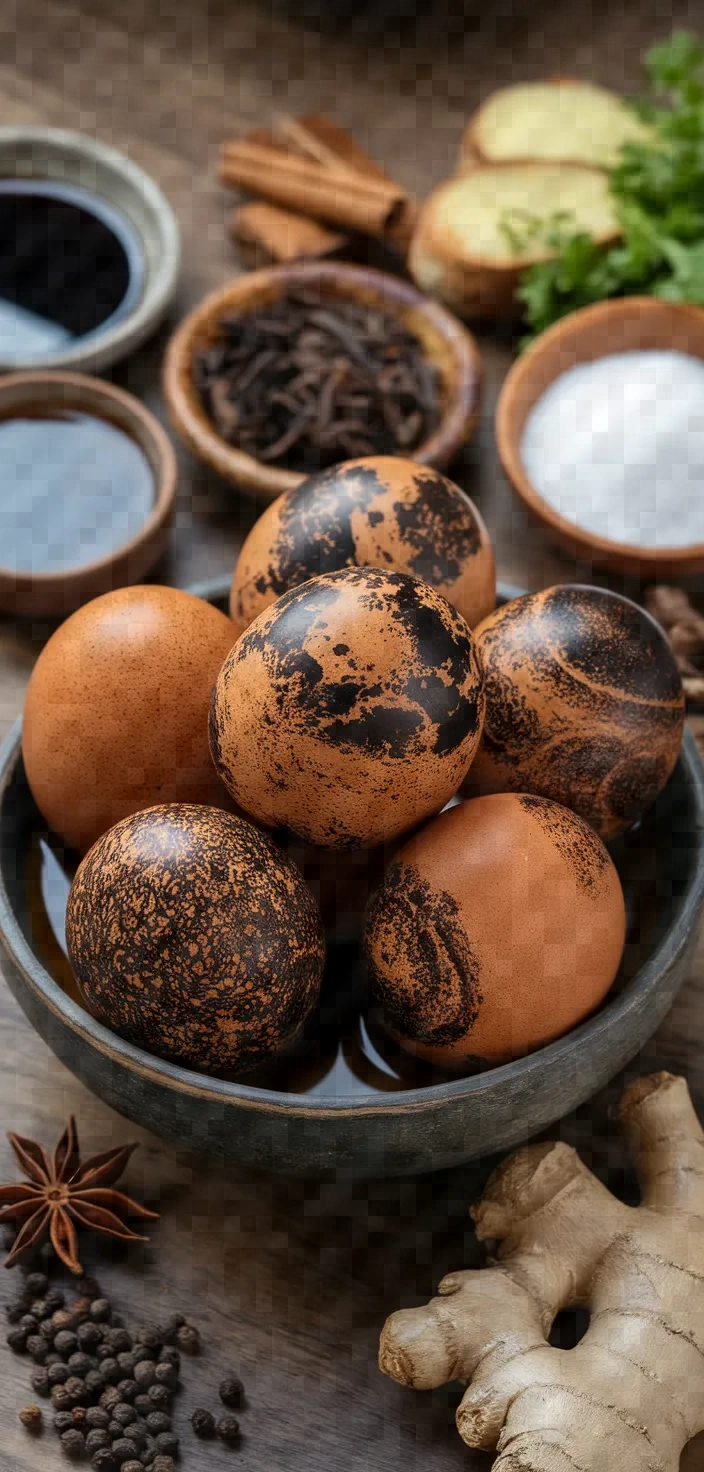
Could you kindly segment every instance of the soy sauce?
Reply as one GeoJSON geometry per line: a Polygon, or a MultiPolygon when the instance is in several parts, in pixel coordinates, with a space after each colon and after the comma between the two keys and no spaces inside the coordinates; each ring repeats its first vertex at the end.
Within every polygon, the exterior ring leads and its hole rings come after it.
{"type": "Polygon", "coordinates": [[[105,558],[138,534],[154,507],[155,491],[153,472],[140,446],[118,427],[100,417],[82,413],[64,412],[33,417],[21,416],[0,420],[0,568],[31,575],[57,573],[105,558]]]}
{"type": "Polygon", "coordinates": [[[142,247],[128,219],[100,196],[78,186],[39,179],[0,179],[0,358],[17,362],[35,363],[48,355],[64,351],[117,321],[138,299],[142,281],[142,247]]]}

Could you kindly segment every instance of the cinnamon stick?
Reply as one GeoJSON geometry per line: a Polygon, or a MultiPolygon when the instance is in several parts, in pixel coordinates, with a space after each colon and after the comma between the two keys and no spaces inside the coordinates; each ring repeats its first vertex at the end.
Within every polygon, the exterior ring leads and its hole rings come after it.
{"type": "Polygon", "coordinates": [[[409,199],[400,187],[387,181],[344,172],[313,161],[284,153],[279,147],[245,141],[224,144],[221,161],[221,178],[225,184],[245,189],[272,203],[312,216],[327,223],[379,237],[403,225],[409,211],[409,199]]]}
{"type": "Polygon", "coordinates": [[[356,172],[365,176],[387,182],[393,182],[385,170],[362,149],[350,134],[324,115],[320,114],[311,114],[302,117],[297,120],[300,127],[316,140],[318,144],[325,147],[342,162],[348,165],[356,172]]]}
{"type": "Polygon", "coordinates": [[[343,250],[347,243],[345,235],[331,231],[317,222],[294,212],[261,202],[253,202],[239,207],[232,213],[229,224],[230,233],[245,263],[250,266],[257,267],[305,258],[322,258],[343,250]]]}

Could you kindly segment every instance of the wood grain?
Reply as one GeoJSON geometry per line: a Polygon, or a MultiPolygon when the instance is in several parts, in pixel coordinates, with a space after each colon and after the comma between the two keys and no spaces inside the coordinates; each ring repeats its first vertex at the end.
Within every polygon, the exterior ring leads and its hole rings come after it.
{"type": "MultiPolygon", "coordinates": [[[[3,123],[40,122],[85,129],[122,148],[156,176],[176,209],[184,234],[184,271],[175,317],[239,271],[225,228],[232,199],[216,182],[218,143],[281,112],[328,112],[413,193],[422,196],[452,169],[466,118],[495,85],[553,73],[591,75],[602,83],[633,88],[641,50],[673,26],[697,24],[698,14],[685,0],[624,6],[618,0],[485,6],[482,23],[463,7],[438,0],[438,13],[388,27],[386,42],[365,43],[359,28],[332,23],[323,33],[260,0],[150,3],[133,0],[6,0],[0,18],[0,112],[3,123]]],[[[134,1322],[183,1308],[200,1324],[208,1351],[192,1367],[176,1418],[183,1431],[183,1472],[401,1472],[481,1472],[490,1459],[467,1453],[453,1427],[458,1389],[415,1396],[380,1376],[375,1365],[378,1332],[389,1310],[429,1294],[444,1270],[477,1260],[466,1210],[486,1172],[469,1169],[415,1181],[365,1186],[280,1182],[234,1171],[223,1175],[145,1135],[126,1176],[129,1189],[163,1212],[148,1248],[110,1259],[85,1254],[134,1322]],[[197,1403],[213,1404],[221,1370],[240,1368],[250,1392],[241,1453],[196,1444],[186,1416],[197,1403]]],[[[86,1151],[103,1149],[140,1135],[75,1082],[33,1033],[4,986],[0,991],[2,1125],[53,1140],[59,1122],[74,1108],[86,1151]]],[[[483,338],[488,383],[480,432],[455,473],[480,506],[496,544],[499,576],[534,588],[589,572],[554,553],[517,503],[497,466],[491,426],[496,392],[510,361],[509,345],[483,338]]],[[[257,508],[183,455],[174,540],[159,575],[180,585],[230,570],[257,508]]],[[[660,1064],[686,1071],[699,1111],[704,1110],[704,952],[669,1019],[638,1062],[644,1070],[660,1064]]],[[[67,1466],[52,1432],[31,1441],[14,1417],[28,1397],[28,1365],[11,1357],[0,1335],[0,1466],[3,1472],[59,1472],[67,1466]]],[[[617,1190],[626,1181],[623,1151],[607,1112],[616,1084],[562,1126],[562,1133],[617,1190]]],[[[0,622],[0,734],[10,727],[46,626],[0,622]]],[[[114,375],[163,417],[158,383],[165,334],[114,375]]],[[[686,1472],[703,1472],[702,1439],[685,1453],[686,1472]]],[[[8,1146],[0,1141],[0,1180],[15,1178],[8,1146]]]]}

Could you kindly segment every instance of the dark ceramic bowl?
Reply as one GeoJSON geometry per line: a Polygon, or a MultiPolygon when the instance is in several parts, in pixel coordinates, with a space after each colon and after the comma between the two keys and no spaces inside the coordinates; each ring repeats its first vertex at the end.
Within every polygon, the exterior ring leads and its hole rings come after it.
{"type": "MultiPolygon", "coordinates": [[[[5,976],[33,1026],[63,1062],[93,1091],[118,1111],[185,1148],[206,1152],[229,1163],[289,1174],[373,1176],[420,1173],[514,1147],[582,1103],[621,1069],[660,1024],[686,974],[704,898],[704,770],[691,732],[686,733],[682,753],[668,786],[642,824],[611,848],[625,889],[630,924],[621,972],[604,1006],[590,1019],[558,1041],[514,1063],[462,1078],[415,1073],[369,1045],[363,1061],[341,1013],[358,1018],[354,994],[360,968],[352,946],[332,946],[320,1026],[304,1045],[300,1063],[271,1076],[229,1081],[192,1072],[161,1060],[120,1039],[90,1017],[80,1003],[64,956],[37,898],[37,866],[59,867],[42,837],[46,831],[28,790],[22,762],[19,721],[0,750],[0,932],[5,976]]],[[[197,591],[216,600],[226,597],[225,583],[197,591]]]]}

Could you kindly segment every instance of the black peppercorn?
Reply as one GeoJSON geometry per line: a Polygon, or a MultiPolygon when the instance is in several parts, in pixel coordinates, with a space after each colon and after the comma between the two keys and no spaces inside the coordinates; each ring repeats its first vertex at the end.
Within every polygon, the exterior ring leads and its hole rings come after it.
{"type": "Polygon", "coordinates": [[[19,1413],[19,1419],[23,1426],[31,1433],[36,1434],[42,1430],[43,1424],[42,1412],[38,1406],[31,1404],[23,1408],[19,1413]]]}
{"type": "Polygon", "coordinates": [[[93,1428],[88,1431],[85,1440],[86,1449],[90,1456],[96,1451],[111,1445],[109,1435],[105,1429],[93,1428]]]}
{"type": "Polygon", "coordinates": [[[49,1281],[45,1274],[35,1272],[28,1275],[25,1280],[23,1289],[25,1296],[29,1299],[44,1297],[49,1289],[49,1281]]]}
{"type": "Polygon", "coordinates": [[[27,1333],[18,1326],[10,1329],[6,1336],[6,1341],[8,1345],[14,1353],[21,1354],[26,1350],[27,1333]]]}
{"type": "Polygon", "coordinates": [[[19,1321],[18,1327],[25,1332],[28,1336],[36,1333],[38,1326],[38,1321],[33,1314],[25,1312],[22,1316],[19,1321]]]}
{"type": "Polygon", "coordinates": [[[83,1454],[85,1446],[85,1441],[82,1433],[76,1428],[65,1431],[60,1437],[62,1449],[67,1456],[72,1459],[78,1460],[83,1454]]]}
{"type": "Polygon", "coordinates": [[[45,1298],[39,1298],[30,1303],[29,1312],[34,1317],[37,1322],[40,1322],[47,1317],[50,1317],[52,1311],[49,1307],[45,1298]]]}
{"type": "Polygon", "coordinates": [[[99,1361],[101,1375],[105,1384],[116,1384],[122,1377],[118,1362],[116,1358],[109,1356],[104,1359],[99,1361]]]}
{"type": "Polygon", "coordinates": [[[153,1435],[157,1435],[171,1430],[171,1419],[166,1413],[152,1410],[146,1417],[146,1422],[147,1430],[153,1435]]]}
{"type": "Polygon", "coordinates": [[[72,1373],[83,1377],[89,1372],[96,1367],[97,1363],[92,1356],[86,1354],[79,1349],[68,1358],[68,1366],[72,1373]]]}
{"type": "Polygon", "coordinates": [[[65,1302],[65,1295],[60,1289],[52,1288],[43,1296],[47,1314],[51,1314],[64,1306],[65,1302]]]}
{"type": "Polygon", "coordinates": [[[161,1349],[163,1342],[162,1331],[158,1328],[154,1329],[148,1329],[143,1332],[140,1337],[140,1342],[147,1347],[157,1351],[161,1349]]]}
{"type": "Polygon", "coordinates": [[[121,1439],[124,1434],[124,1429],[121,1424],[111,1419],[108,1426],[107,1431],[109,1438],[113,1441],[121,1439]]]}
{"type": "Polygon", "coordinates": [[[82,1430],[85,1430],[86,1424],[86,1407],[82,1404],[72,1407],[72,1412],[73,1424],[82,1430]]]}
{"type": "Polygon", "coordinates": [[[155,1409],[166,1409],[171,1405],[172,1395],[170,1389],[166,1386],[155,1383],[149,1389],[147,1393],[152,1404],[155,1409]]]}
{"type": "Polygon", "coordinates": [[[101,1393],[105,1386],[104,1378],[100,1370],[90,1370],[85,1377],[86,1389],[91,1399],[97,1398],[101,1393]]]}
{"type": "Polygon", "coordinates": [[[134,1370],[134,1378],[136,1382],[140,1387],[149,1388],[156,1380],[156,1367],[153,1361],[144,1359],[136,1364],[134,1370]]]}
{"type": "Polygon", "coordinates": [[[91,1406],[86,1409],[86,1425],[91,1429],[106,1429],[110,1419],[110,1414],[101,1406],[91,1406]]]}
{"type": "Polygon", "coordinates": [[[214,1435],[215,1429],[215,1419],[213,1415],[209,1410],[202,1408],[197,1408],[191,1415],[191,1423],[194,1433],[199,1437],[203,1439],[209,1439],[214,1435]]]}
{"type": "Polygon", "coordinates": [[[152,1402],[147,1394],[139,1394],[134,1401],[134,1405],[139,1415],[148,1417],[153,1408],[152,1402]]]}
{"type": "Polygon", "coordinates": [[[49,1365],[47,1371],[48,1379],[51,1386],[62,1385],[68,1380],[70,1373],[68,1366],[63,1360],[57,1360],[49,1365]]]}
{"type": "Polygon", "coordinates": [[[91,1464],[95,1472],[115,1472],[116,1464],[114,1460],[111,1448],[101,1448],[92,1454],[91,1464]]]}
{"type": "Polygon", "coordinates": [[[111,1306],[109,1300],[102,1298],[96,1298],[91,1302],[89,1312],[91,1319],[98,1323],[104,1323],[110,1320],[111,1314],[111,1306]]]}
{"type": "Polygon", "coordinates": [[[100,1325],[89,1320],[81,1324],[76,1331],[78,1341],[80,1349],[86,1352],[93,1352],[102,1341],[103,1337],[103,1332],[100,1325]]]}
{"type": "Polygon", "coordinates": [[[159,1363],[169,1363],[175,1366],[177,1370],[180,1370],[181,1364],[181,1357],[178,1351],[173,1347],[169,1346],[165,1346],[161,1351],[159,1355],[159,1363]]]}
{"type": "Polygon", "coordinates": [[[74,1429],[73,1424],[73,1417],[71,1411],[60,1411],[53,1417],[53,1425],[58,1434],[60,1434],[69,1429],[74,1429]]]}
{"type": "Polygon", "coordinates": [[[152,1437],[148,1436],[146,1441],[144,1447],[140,1449],[139,1455],[144,1466],[151,1466],[157,1454],[155,1441],[152,1437]]]}
{"type": "Polygon", "coordinates": [[[134,1379],[129,1378],[119,1381],[117,1387],[123,1402],[133,1403],[139,1389],[138,1385],[134,1379]]]}
{"type": "Polygon", "coordinates": [[[127,1425],[124,1429],[124,1433],[126,1437],[134,1441],[137,1446],[141,1446],[146,1442],[147,1436],[147,1429],[145,1423],[138,1419],[127,1425]]]}
{"type": "Polygon", "coordinates": [[[77,1350],[78,1346],[78,1341],[76,1333],[69,1329],[63,1328],[56,1333],[54,1340],[54,1346],[56,1350],[67,1358],[77,1350]]]}
{"type": "Polygon", "coordinates": [[[116,1357],[123,1376],[132,1376],[135,1368],[136,1362],[133,1350],[119,1352],[116,1357]]]}
{"type": "Polygon", "coordinates": [[[180,1328],[186,1325],[186,1320],[184,1316],[180,1314],[173,1314],[159,1331],[164,1344],[174,1344],[176,1335],[180,1328]]]}
{"type": "Polygon", "coordinates": [[[184,1324],[177,1329],[175,1335],[175,1342],[178,1348],[190,1354],[197,1354],[200,1350],[200,1338],[199,1331],[193,1326],[188,1324],[184,1324]]]}
{"type": "Polygon", "coordinates": [[[122,1464],[122,1472],[143,1472],[143,1464],[141,1460],[131,1459],[131,1460],[122,1464]]]}
{"type": "Polygon", "coordinates": [[[45,1337],[38,1333],[34,1333],[27,1338],[26,1345],[26,1350],[34,1362],[39,1365],[44,1364],[49,1349],[49,1345],[45,1337]]]}
{"type": "Polygon", "coordinates": [[[105,1334],[105,1343],[109,1345],[114,1355],[117,1355],[132,1348],[132,1338],[125,1328],[119,1327],[113,1327],[105,1334]]]}
{"type": "Polygon", "coordinates": [[[32,1371],[30,1378],[30,1382],[35,1393],[41,1397],[45,1398],[49,1396],[50,1390],[50,1383],[47,1371],[42,1368],[37,1368],[32,1371]]]}
{"type": "Polygon", "coordinates": [[[133,1460],[135,1453],[134,1443],[126,1438],[122,1437],[112,1443],[112,1453],[116,1463],[119,1467],[126,1461],[133,1460]]]}
{"type": "Polygon", "coordinates": [[[99,1398],[99,1405],[106,1410],[111,1410],[113,1406],[120,1402],[120,1396],[115,1386],[109,1385],[101,1394],[99,1398]]]}
{"type": "Polygon", "coordinates": [[[157,1454],[161,1454],[174,1456],[177,1454],[179,1445],[179,1437],[172,1431],[157,1434],[156,1439],[157,1454]]]}
{"type": "Polygon", "coordinates": [[[220,1419],[217,1425],[217,1433],[219,1438],[227,1445],[235,1445],[239,1441],[240,1435],[240,1430],[239,1421],[233,1416],[227,1416],[220,1419]]]}
{"type": "Polygon", "coordinates": [[[70,1376],[63,1387],[64,1392],[71,1396],[71,1406],[84,1404],[87,1397],[87,1393],[85,1383],[82,1378],[75,1376],[70,1376]]]}
{"type": "Polygon", "coordinates": [[[239,1377],[235,1375],[227,1376],[220,1384],[219,1389],[219,1396],[223,1404],[231,1409],[239,1409],[242,1405],[244,1393],[244,1387],[243,1383],[239,1377]]]}
{"type": "Polygon", "coordinates": [[[152,1472],[175,1472],[175,1463],[172,1456],[158,1453],[151,1464],[152,1472]]]}
{"type": "Polygon", "coordinates": [[[141,1362],[148,1361],[155,1361],[159,1352],[152,1346],[147,1346],[141,1341],[134,1345],[132,1352],[134,1356],[135,1365],[141,1362]]]}
{"type": "Polygon", "coordinates": [[[6,1317],[9,1323],[14,1326],[18,1325],[25,1312],[25,1306],[21,1301],[5,1305],[5,1311],[6,1317]]]}
{"type": "Polygon", "coordinates": [[[137,1419],[137,1413],[132,1405],[124,1402],[120,1402],[112,1408],[112,1419],[123,1427],[128,1425],[132,1422],[137,1419]]]}
{"type": "Polygon", "coordinates": [[[73,1404],[73,1399],[71,1393],[67,1389],[65,1384],[57,1384],[52,1387],[51,1396],[52,1404],[57,1411],[70,1410],[73,1404]]]}
{"type": "Polygon", "coordinates": [[[178,1385],[179,1381],[179,1369],[167,1361],[158,1363],[154,1368],[154,1377],[157,1382],[165,1385],[171,1389],[175,1389],[178,1385]]]}

